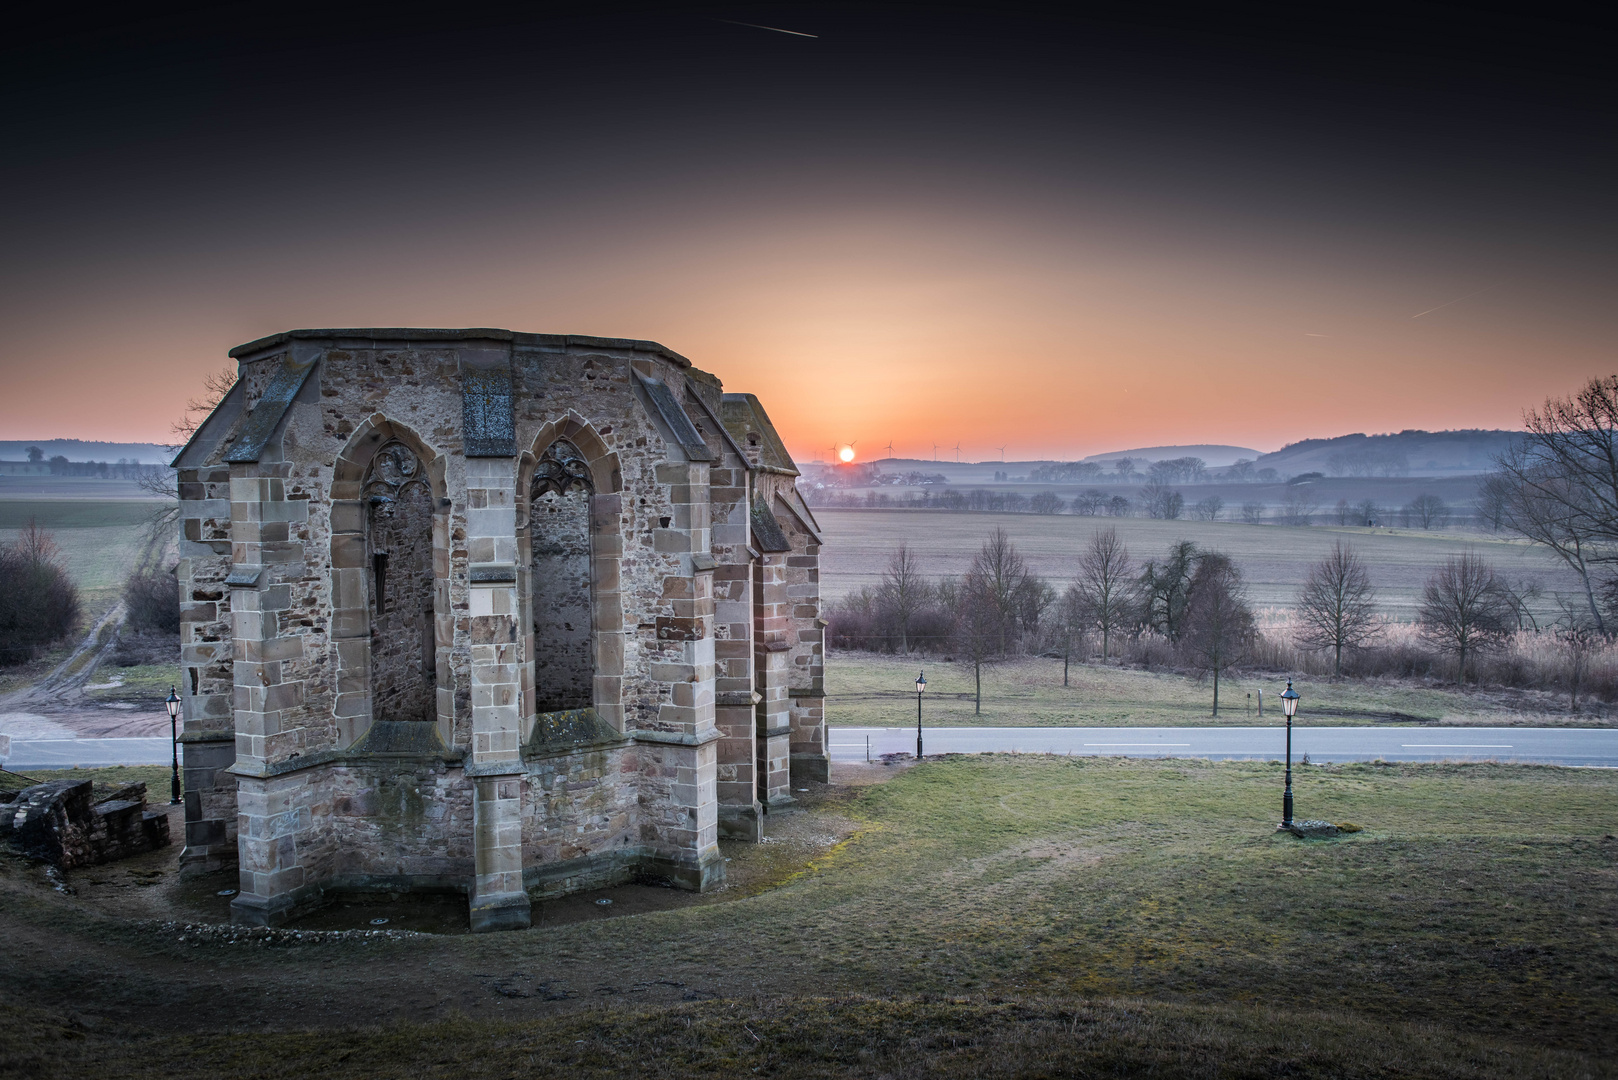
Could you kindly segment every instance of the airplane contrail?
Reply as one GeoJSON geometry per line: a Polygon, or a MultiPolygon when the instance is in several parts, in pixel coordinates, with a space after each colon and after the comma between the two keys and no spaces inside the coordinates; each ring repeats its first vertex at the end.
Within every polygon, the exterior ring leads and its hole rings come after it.
{"type": "Polygon", "coordinates": [[[714,21],[740,26],[759,29],[791,35],[818,39],[818,35],[762,25],[714,17],[714,21]]]}
{"type": "Polygon", "coordinates": [[[1433,312],[1471,298],[1495,287],[1494,285],[1490,285],[1461,297],[1429,309],[1412,316],[1412,319],[1419,318],[1426,314],[1433,312]]]}

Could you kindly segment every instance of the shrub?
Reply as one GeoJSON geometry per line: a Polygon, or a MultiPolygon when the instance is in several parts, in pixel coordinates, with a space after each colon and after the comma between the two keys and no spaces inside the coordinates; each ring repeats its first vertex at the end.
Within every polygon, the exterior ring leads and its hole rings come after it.
{"type": "Polygon", "coordinates": [[[130,625],[139,630],[153,630],[165,633],[178,633],[180,625],[180,601],[178,580],[173,569],[164,570],[156,567],[150,567],[132,574],[126,583],[123,596],[130,625]]]}
{"type": "Polygon", "coordinates": [[[59,550],[50,536],[31,520],[15,543],[0,549],[0,663],[16,664],[29,660],[42,648],[62,639],[76,628],[81,613],[77,590],[60,564],[59,550]]]}

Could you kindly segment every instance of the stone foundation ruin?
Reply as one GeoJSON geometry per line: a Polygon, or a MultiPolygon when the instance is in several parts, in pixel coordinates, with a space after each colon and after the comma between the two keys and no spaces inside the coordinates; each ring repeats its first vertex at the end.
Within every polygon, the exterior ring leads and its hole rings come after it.
{"type": "Polygon", "coordinates": [[[64,870],[113,862],[169,845],[169,818],[164,811],[148,808],[145,783],[130,784],[96,799],[91,779],[67,779],[51,781],[0,794],[0,840],[21,854],[64,870]]]}
{"type": "Polygon", "coordinates": [[[186,835],[181,867],[192,874],[237,865],[236,922],[272,925],[344,891],[454,890],[467,894],[475,931],[528,926],[530,899],[646,878],[701,890],[723,881],[718,836],[761,839],[765,814],[790,803],[792,782],[828,777],[818,580],[819,527],[793,485],[797,471],[756,397],[724,393],[719,380],[654,342],[471,330],[362,329],[284,332],[234,349],[241,378],[179,455],[186,835]]]}

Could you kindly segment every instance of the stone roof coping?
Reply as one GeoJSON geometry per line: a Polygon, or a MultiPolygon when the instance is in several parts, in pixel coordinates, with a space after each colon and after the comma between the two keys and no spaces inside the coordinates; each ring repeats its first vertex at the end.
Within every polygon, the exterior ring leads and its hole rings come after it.
{"type": "Polygon", "coordinates": [[[529,333],[496,328],[315,328],[284,331],[245,343],[230,350],[228,356],[238,359],[268,350],[293,340],[306,339],[355,340],[366,342],[410,342],[505,341],[520,346],[558,348],[578,347],[646,352],[658,355],[682,368],[692,368],[690,360],[658,343],[645,340],[588,336],[529,333]]]}
{"type": "Polygon", "coordinates": [[[693,461],[710,462],[718,459],[697,430],[693,422],[665,383],[660,380],[642,375],[636,371],[636,377],[674,438],[688,458],[693,461]]]}

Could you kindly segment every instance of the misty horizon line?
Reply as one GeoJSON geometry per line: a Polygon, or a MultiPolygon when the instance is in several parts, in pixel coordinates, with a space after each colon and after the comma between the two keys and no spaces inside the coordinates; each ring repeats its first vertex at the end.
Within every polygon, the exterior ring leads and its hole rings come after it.
{"type": "MultiPolygon", "coordinates": [[[[852,458],[837,463],[826,453],[829,449],[835,457],[842,449],[856,447],[860,439],[826,446],[806,454],[792,453],[793,460],[809,464],[851,464],[878,461],[904,461],[921,463],[975,465],[1024,465],[1089,461],[1162,453],[1172,456],[1198,456],[1190,451],[1222,451],[1254,455],[1251,460],[1282,453],[1295,447],[1360,437],[1368,440],[1405,436],[1508,435],[1519,434],[1523,428],[1465,428],[1436,429],[1406,428],[1396,432],[1351,432],[1330,436],[1313,436],[1286,443],[1271,451],[1232,443],[1198,442],[1169,443],[1099,451],[1088,454],[1032,457],[969,458],[945,456],[944,451],[955,454],[962,449],[959,445],[939,446],[937,455],[906,455],[887,444],[870,453],[855,452],[852,458]]],[[[115,439],[89,439],[73,436],[57,436],[49,438],[0,438],[0,454],[24,453],[29,445],[69,444],[115,448],[152,448],[166,454],[175,453],[184,444],[165,440],[115,439]]],[[[990,444],[990,449],[1000,452],[1001,448],[990,444]]]]}
{"type": "MultiPolygon", "coordinates": [[[[1429,436],[1481,436],[1522,434],[1523,428],[1462,427],[1437,429],[1410,428],[1385,432],[1351,432],[1328,436],[1311,436],[1286,443],[1270,451],[1231,443],[1195,442],[1151,445],[1122,449],[1100,451],[1080,456],[1069,455],[1021,458],[1011,457],[974,460],[944,456],[945,446],[939,445],[939,455],[908,456],[897,451],[887,454],[888,446],[879,447],[876,455],[856,453],[852,462],[890,460],[962,464],[1033,464],[1089,461],[1168,451],[1220,450],[1254,454],[1256,458],[1279,454],[1293,448],[1313,444],[1324,444],[1357,437],[1371,439],[1429,436]]],[[[807,461],[824,462],[827,449],[834,452],[857,445],[861,439],[845,441],[813,451],[807,461]]],[[[947,449],[952,455],[960,448],[952,444],[947,449]]],[[[990,449],[997,451],[1002,448],[991,444],[990,449]]]]}

